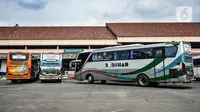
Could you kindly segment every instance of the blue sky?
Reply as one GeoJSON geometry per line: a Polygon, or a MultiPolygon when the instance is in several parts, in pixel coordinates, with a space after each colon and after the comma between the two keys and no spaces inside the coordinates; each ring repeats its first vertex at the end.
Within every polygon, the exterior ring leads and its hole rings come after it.
{"type": "Polygon", "coordinates": [[[179,6],[188,6],[192,7],[193,11],[193,22],[200,22],[200,0],[0,0],[0,26],[12,26],[18,24],[21,26],[64,26],[69,25],[67,26],[97,25],[103,26],[108,22],[177,22],[176,15],[176,8],[179,6]]]}

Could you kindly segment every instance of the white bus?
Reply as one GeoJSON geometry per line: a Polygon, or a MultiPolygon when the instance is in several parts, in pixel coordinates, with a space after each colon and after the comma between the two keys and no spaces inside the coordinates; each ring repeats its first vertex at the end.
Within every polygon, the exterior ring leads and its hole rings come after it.
{"type": "Polygon", "coordinates": [[[191,82],[193,75],[193,65],[192,58],[191,47],[190,43],[186,42],[168,42],[164,43],[145,45],[139,44],[125,45],[112,47],[108,47],[95,50],[91,52],[83,52],[78,55],[76,60],[72,61],[76,63],[75,66],[75,75],[74,79],[82,81],[83,80],[88,80],[88,83],[94,83],[94,81],[100,81],[105,84],[107,80],[114,81],[136,81],[141,86],[156,86],[160,83],[165,83],[169,82],[173,83],[182,82],[191,82]]]}
{"type": "Polygon", "coordinates": [[[44,82],[46,80],[57,80],[61,82],[62,80],[61,70],[62,66],[62,54],[56,53],[41,53],[40,58],[40,66],[41,72],[39,76],[39,80],[40,78],[41,82],[44,82]]]}
{"type": "Polygon", "coordinates": [[[196,80],[200,80],[200,56],[196,56],[194,57],[193,57],[194,71],[194,76],[196,80]]]}

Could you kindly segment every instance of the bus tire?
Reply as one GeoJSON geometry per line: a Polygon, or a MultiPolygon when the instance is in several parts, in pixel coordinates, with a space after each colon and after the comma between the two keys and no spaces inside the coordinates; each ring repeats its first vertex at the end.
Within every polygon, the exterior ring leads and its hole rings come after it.
{"type": "Polygon", "coordinates": [[[142,74],[137,77],[137,82],[139,86],[146,87],[150,85],[150,83],[149,78],[144,74],[142,74]]]}
{"type": "Polygon", "coordinates": [[[46,82],[44,80],[40,80],[41,84],[42,83],[46,82]]]}
{"type": "Polygon", "coordinates": [[[155,87],[159,85],[159,83],[157,82],[151,82],[151,84],[150,82],[151,86],[155,87]]]}
{"type": "Polygon", "coordinates": [[[104,84],[106,83],[106,80],[101,80],[101,83],[104,84]]]}
{"type": "Polygon", "coordinates": [[[89,84],[93,84],[94,83],[94,79],[93,75],[89,74],[91,75],[88,75],[87,79],[89,84]]]}
{"type": "Polygon", "coordinates": [[[56,81],[60,82],[58,83],[62,83],[62,80],[60,79],[56,81]]]}

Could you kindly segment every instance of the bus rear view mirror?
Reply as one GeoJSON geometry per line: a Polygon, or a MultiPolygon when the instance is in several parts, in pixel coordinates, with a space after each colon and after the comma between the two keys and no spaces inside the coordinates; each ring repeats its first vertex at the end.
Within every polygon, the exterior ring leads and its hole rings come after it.
{"type": "Polygon", "coordinates": [[[70,62],[69,66],[70,68],[75,67],[76,63],[81,63],[81,60],[74,60],[70,62]]]}

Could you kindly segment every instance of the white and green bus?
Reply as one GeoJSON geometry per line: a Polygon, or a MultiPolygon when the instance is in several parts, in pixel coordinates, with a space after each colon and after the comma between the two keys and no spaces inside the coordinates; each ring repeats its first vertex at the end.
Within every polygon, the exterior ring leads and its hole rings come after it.
{"type": "Polygon", "coordinates": [[[61,70],[62,66],[62,54],[56,53],[41,53],[40,58],[40,66],[41,72],[39,76],[39,80],[40,78],[41,82],[44,82],[46,80],[57,80],[61,82],[62,80],[61,70]]]}
{"type": "Polygon", "coordinates": [[[73,60],[70,64],[75,63],[75,75],[74,79],[82,81],[83,80],[88,80],[88,83],[94,83],[94,81],[100,81],[105,84],[107,80],[114,81],[136,81],[141,86],[156,86],[160,83],[165,83],[169,82],[173,83],[182,82],[190,82],[193,78],[193,65],[192,58],[191,47],[190,43],[186,42],[168,42],[164,43],[144,45],[140,44],[124,45],[112,47],[108,47],[94,50],[91,52],[83,52],[78,55],[76,60],[73,60]]]}

